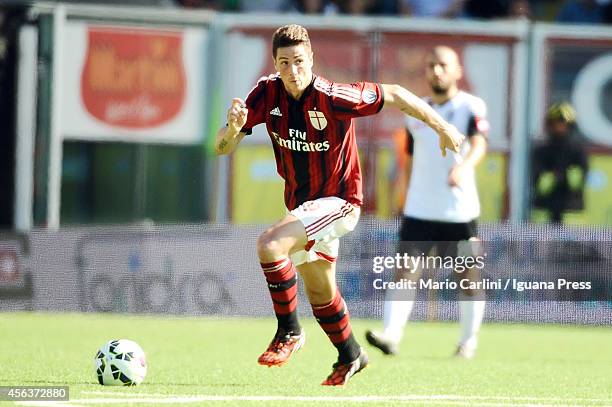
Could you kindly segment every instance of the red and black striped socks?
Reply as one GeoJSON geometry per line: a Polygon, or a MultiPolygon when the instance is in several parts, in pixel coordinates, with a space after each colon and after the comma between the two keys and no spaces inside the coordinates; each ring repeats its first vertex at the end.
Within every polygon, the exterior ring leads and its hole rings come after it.
{"type": "Polygon", "coordinates": [[[285,258],[274,262],[266,263],[261,263],[271,296],[278,323],[278,330],[287,333],[299,334],[301,331],[297,316],[297,277],[296,270],[289,258],[285,258]]]}
{"type": "Polygon", "coordinates": [[[311,304],[314,316],[335,347],[336,347],[339,353],[339,361],[342,363],[350,363],[359,357],[360,351],[360,347],[353,335],[348,312],[346,305],[340,293],[339,289],[336,289],[336,293],[333,300],[328,305],[317,305],[311,304]]]}

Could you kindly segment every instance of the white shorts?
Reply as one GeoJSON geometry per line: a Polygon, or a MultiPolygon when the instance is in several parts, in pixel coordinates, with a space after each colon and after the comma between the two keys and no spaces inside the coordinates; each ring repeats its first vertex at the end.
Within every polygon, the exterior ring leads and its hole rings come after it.
{"type": "Polygon", "coordinates": [[[331,263],[335,262],[339,252],[339,238],[356,228],[360,213],[360,208],[349,203],[341,198],[333,197],[326,197],[304,203],[290,212],[303,223],[307,233],[308,243],[305,248],[292,254],[291,259],[295,266],[305,263],[323,259],[331,263]]]}

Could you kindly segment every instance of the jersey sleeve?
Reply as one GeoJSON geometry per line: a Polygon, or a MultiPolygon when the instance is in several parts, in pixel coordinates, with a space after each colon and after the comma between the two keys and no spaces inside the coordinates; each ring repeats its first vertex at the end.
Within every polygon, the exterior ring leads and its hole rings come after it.
{"type": "Polygon", "coordinates": [[[245,103],[248,110],[247,120],[241,131],[248,135],[252,134],[252,128],[259,124],[263,123],[265,120],[265,100],[266,88],[268,84],[268,78],[263,76],[253,88],[252,88],[247,97],[245,103]]]}
{"type": "Polygon", "coordinates": [[[406,135],[407,139],[406,144],[406,152],[408,156],[412,157],[414,154],[414,138],[408,128],[406,128],[406,135]]]}
{"type": "Polygon", "coordinates": [[[412,134],[412,128],[414,124],[417,119],[410,116],[405,116],[404,121],[404,134],[406,138],[405,153],[409,156],[413,156],[414,152],[414,138],[412,134]]]}
{"type": "Polygon", "coordinates": [[[344,84],[336,83],[332,84],[330,93],[331,103],[331,107],[337,119],[343,120],[357,117],[361,117],[376,114],[381,110],[384,104],[384,100],[383,91],[381,85],[375,83],[365,82],[358,82],[351,84],[344,84]]]}
{"type": "Polygon", "coordinates": [[[481,100],[477,98],[470,106],[470,113],[467,131],[467,136],[471,137],[478,134],[487,138],[490,126],[486,116],[486,107],[485,103],[481,100]]]}

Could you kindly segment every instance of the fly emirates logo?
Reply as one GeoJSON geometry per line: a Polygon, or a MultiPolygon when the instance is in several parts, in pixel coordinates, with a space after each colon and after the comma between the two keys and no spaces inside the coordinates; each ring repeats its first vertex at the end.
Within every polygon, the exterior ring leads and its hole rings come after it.
{"type": "Polygon", "coordinates": [[[330,147],[328,140],[321,142],[307,142],[306,139],[307,132],[293,129],[289,129],[289,138],[287,139],[280,137],[279,133],[273,132],[271,133],[276,143],[283,147],[294,151],[313,152],[328,151],[330,147]]]}

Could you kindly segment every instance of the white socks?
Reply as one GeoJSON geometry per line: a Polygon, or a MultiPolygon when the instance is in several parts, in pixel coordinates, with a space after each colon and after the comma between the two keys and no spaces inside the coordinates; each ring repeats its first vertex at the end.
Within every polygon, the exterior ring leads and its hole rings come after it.
{"type": "Polygon", "coordinates": [[[389,290],[386,294],[384,305],[384,328],[383,335],[388,339],[397,344],[399,343],[403,335],[404,328],[413,308],[415,293],[414,291],[394,290],[389,290]]]}
{"type": "MultiPolygon", "coordinates": [[[[388,295],[384,303],[384,328],[383,335],[388,339],[396,344],[401,341],[406,323],[412,311],[414,304],[414,300],[393,300],[394,294],[388,295]]],[[[459,346],[472,350],[476,349],[478,342],[477,336],[484,316],[485,304],[485,300],[479,301],[459,301],[460,311],[460,322],[461,336],[459,342],[459,346]]]]}
{"type": "Polygon", "coordinates": [[[477,346],[477,335],[484,315],[485,303],[484,299],[479,301],[459,301],[460,309],[460,317],[461,335],[459,343],[459,346],[467,348],[471,350],[475,350],[477,346]]]}

